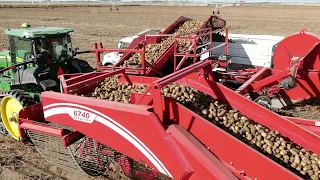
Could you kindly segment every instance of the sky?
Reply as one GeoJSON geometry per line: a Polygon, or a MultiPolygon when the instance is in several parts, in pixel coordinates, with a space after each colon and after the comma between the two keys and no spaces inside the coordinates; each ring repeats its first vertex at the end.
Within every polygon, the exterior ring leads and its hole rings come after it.
{"type": "MultiPolygon", "coordinates": [[[[311,3],[320,3],[320,0],[246,0],[246,2],[294,2],[311,3]]],[[[173,1],[190,2],[229,2],[236,2],[241,0],[166,0],[169,1],[173,1]]],[[[72,2],[73,1],[84,1],[82,2],[91,1],[97,1],[95,0],[49,0],[52,2],[64,1],[64,2],[68,1],[72,2]]],[[[0,0],[1,3],[1,1],[10,2],[30,2],[33,0],[0,0]]],[[[121,0],[119,1],[126,2],[132,2],[135,0],[121,0]]],[[[41,1],[46,1],[44,0],[34,0],[34,2],[41,1]]],[[[153,1],[151,0],[137,0],[140,1],[153,1]]],[[[99,0],[102,1],[112,1],[110,0],[99,0]]],[[[167,1],[165,0],[159,0],[162,1],[167,1]]],[[[118,1],[120,0],[116,0],[118,1]]]]}

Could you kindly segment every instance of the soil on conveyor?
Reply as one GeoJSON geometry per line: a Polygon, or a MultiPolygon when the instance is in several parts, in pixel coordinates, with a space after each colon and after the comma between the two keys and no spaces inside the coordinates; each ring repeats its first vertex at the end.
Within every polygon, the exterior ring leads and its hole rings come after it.
{"type": "Polygon", "coordinates": [[[320,121],[320,98],[310,98],[294,104],[283,108],[283,110],[287,111],[289,112],[284,114],[286,115],[307,119],[311,119],[320,121]]]}
{"type": "Polygon", "coordinates": [[[51,165],[42,158],[40,154],[37,153],[36,149],[32,146],[28,144],[27,145],[17,141],[9,137],[0,135],[0,180],[80,180],[102,179],[100,178],[95,178],[84,175],[80,172],[76,172],[66,171],[57,167],[51,165]]]}

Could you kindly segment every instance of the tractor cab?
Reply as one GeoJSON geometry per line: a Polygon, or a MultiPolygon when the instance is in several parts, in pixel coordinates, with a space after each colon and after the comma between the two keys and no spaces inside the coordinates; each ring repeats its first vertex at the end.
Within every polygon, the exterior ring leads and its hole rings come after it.
{"type": "Polygon", "coordinates": [[[4,59],[6,64],[15,64],[20,63],[24,61],[28,61],[35,60],[36,63],[50,65],[50,64],[62,62],[72,58],[73,56],[72,45],[71,41],[70,34],[74,30],[69,28],[49,27],[41,27],[31,28],[30,25],[23,24],[21,28],[17,29],[11,29],[5,30],[5,34],[9,36],[9,51],[0,53],[2,56],[0,58],[3,63],[4,59]]]}
{"type": "Polygon", "coordinates": [[[40,27],[32,27],[28,24],[24,23],[20,28],[14,29],[9,29],[5,30],[5,34],[9,36],[9,46],[8,51],[0,52],[0,69],[1,79],[6,78],[5,88],[0,88],[0,90],[17,89],[26,89],[32,91],[38,88],[37,92],[40,92],[44,90],[50,90],[59,91],[59,84],[58,75],[65,73],[75,73],[88,72],[93,70],[86,61],[81,60],[74,57],[76,53],[72,48],[72,44],[70,35],[74,30],[70,28],[54,27],[48,27],[44,26],[40,27]]]}

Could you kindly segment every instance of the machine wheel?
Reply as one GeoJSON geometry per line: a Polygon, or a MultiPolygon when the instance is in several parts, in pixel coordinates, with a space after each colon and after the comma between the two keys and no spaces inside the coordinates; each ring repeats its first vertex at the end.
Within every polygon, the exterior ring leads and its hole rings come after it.
{"type": "Polygon", "coordinates": [[[2,123],[4,124],[5,128],[11,136],[15,139],[20,140],[21,135],[18,126],[19,126],[18,115],[21,109],[22,109],[31,105],[35,104],[36,102],[31,96],[26,93],[22,91],[17,90],[13,90],[8,93],[8,95],[3,98],[1,102],[1,115],[2,123]]]}

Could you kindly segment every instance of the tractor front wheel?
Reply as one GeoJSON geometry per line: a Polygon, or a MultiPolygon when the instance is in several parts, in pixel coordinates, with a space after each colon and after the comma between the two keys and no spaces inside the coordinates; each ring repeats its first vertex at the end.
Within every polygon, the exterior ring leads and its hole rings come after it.
{"type": "Polygon", "coordinates": [[[29,95],[28,94],[18,90],[13,90],[15,91],[10,91],[9,94],[2,99],[0,108],[1,110],[1,116],[2,122],[9,134],[15,139],[20,140],[21,134],[20,135],[19,124],[19,113],[23,108],[27,107],[36,103],[34,99],[29,95]]]}

